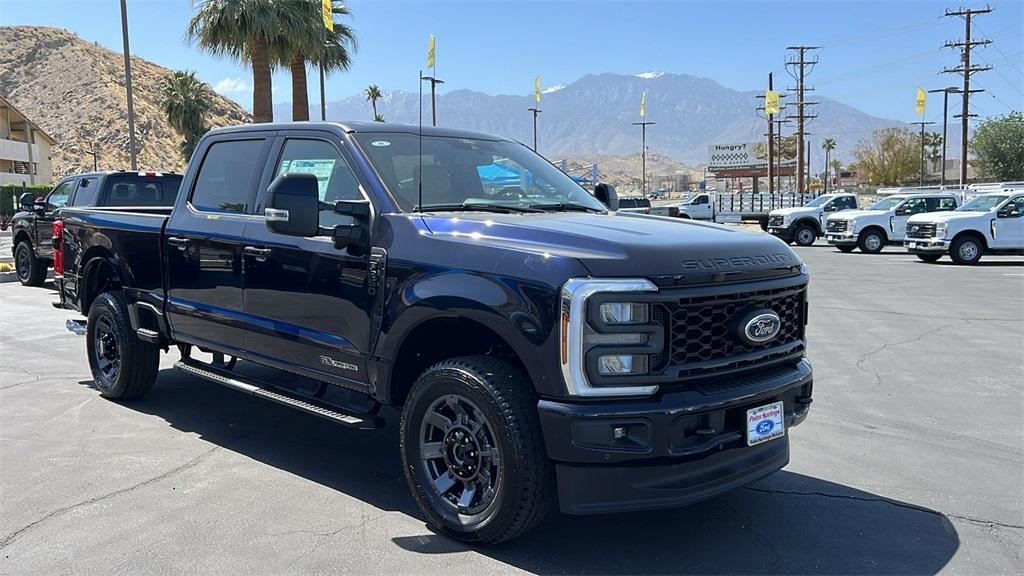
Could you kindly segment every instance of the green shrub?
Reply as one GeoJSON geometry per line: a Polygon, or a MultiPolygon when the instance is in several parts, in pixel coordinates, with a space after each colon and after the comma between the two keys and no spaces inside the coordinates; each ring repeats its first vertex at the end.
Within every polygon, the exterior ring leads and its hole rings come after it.
{"type": "Polygon", "coordinates": [[[35,185],[23,187],[15,184],[9,184],[7,185],[0,185],[0,217],[6,217],[8,218],[18,211],[18,199],[23,192],[31,192],[39,196],[43,196],[51,189],[51,185],[35,185]]]}

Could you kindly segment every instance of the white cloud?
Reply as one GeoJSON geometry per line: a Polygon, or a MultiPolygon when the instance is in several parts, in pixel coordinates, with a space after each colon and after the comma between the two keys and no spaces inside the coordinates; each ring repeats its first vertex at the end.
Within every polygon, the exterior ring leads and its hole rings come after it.
{"type": "Polygon", "coordinates": [[[649,72],[644,72],[636,75],[636,77],[643,79],[652,79],[657,78],[665,74],[664,72],[658,71],[653,71],[649,72]]]}
{"type": "Polygon", "coordinates": [[[219,81],[213,88],[216,93],[223,94],[246,92],[251,90],[251,86],[244,79],[227,77],[219,81]]]}
{"type": "Polygon", "coordinates": [[[556,92],[565,88],[567,86],[560,84],[556,85],[550,86],[542,90],[542,94],[550,94],[556,92]]]}

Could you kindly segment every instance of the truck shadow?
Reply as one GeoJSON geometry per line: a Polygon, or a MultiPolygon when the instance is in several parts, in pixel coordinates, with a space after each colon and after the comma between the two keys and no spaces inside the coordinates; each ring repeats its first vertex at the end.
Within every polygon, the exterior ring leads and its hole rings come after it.
{"type": "MultiPolygon", "coordinates": [[[[391,540],[402,549],[425,554],[459,553],[471,550],[535,574],[585,573],[602,574],[729,573],[764,574],[812,573],[825,574],[936,574],[959,548],[959,536],[950,521],[939,512],[784,470],[753,485],[708,502],[681,509],[639,513],[579,517],[553,514],[533,531],[513,541],[486,548],[471,547],[441,535],[397,536],[391,540]]],[[[386,412],[387,428],[374,432],[352,430],[170,370],[163,370],[152,393],[144,400],[122,403],[127,408],[162,418],[177,430],[197,434],[206,441],[356,498],[385,511],[396,511],[422,519],[405,485],[398,450],[397,413],[386,412]]],[[[257,373],[261,370],[242,362],[241,371],[257,373]]]]}

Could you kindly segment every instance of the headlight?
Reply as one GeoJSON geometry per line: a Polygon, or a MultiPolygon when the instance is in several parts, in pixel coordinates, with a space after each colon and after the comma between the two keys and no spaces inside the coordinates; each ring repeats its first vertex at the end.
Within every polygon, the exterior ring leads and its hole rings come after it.
{"type": "Polygon", "coordinates": [[[847,231],[850,232],[855,232],[856,230],[857,224],[857,220],[855,219],[849,219],[847,222],[847,231]]]}
{"type": "Polygon", "coordinates": [[[947,234],[948,230],[948,222],[937,222],[935,229],[935,238],[945,238],[947,234]]]}
{"type": "Polygon", "coordinates": [[[570,395],[594,397],[651,395],[658,389],[656,385],[631,384],[628,377],[646,374],[650,371],[649,355],[659,353],[663,345],[664,330],[660,325],[652,323],[651,305],[641,302],[630,302],[626,293],[637,293],[657,292],[657,286],[645,279],[608,279],[576,278],[568,281],[563,287],[561,295],[561,338],[560,359],[564,380],[570,395]]]}
{"type": "Polygon", "coordinates": [[[783,226],[788,225],[789,222],[791,218],[791,216],[787,214],[781,216],[783,226]]]}

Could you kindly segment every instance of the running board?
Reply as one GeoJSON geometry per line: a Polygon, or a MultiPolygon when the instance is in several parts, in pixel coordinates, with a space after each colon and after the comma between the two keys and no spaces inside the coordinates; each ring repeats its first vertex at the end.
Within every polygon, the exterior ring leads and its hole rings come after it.
{"type": "Polygon", "coordinates": [[[262,381],[252,378],[243,378],[239,375],[224,371],[198,362],[181,360],[175,363],[174,367],[186,373],[265,399],[350,427],[367,430],[380,428],[384,426],[383,418],[371,416],[367,417],[343,413],[333,406],[310,399],[302,398],[262,381]]]}

